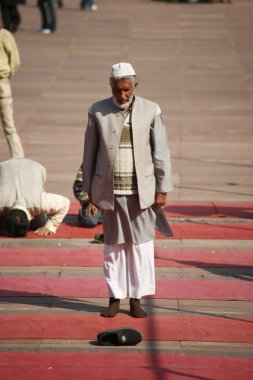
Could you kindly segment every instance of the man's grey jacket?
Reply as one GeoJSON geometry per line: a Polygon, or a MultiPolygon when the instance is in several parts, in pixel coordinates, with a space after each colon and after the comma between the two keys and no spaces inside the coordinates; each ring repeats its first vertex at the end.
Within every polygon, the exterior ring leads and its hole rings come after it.
{"type": "MultiPolygon", "coordinates": [[[[122,111],[113,104],[113,97],[111,97],[94,103],[89,111],[87,128],[85,136],[83,166],[84,170],[84,182],[83,186],[84,190],[91,194],[93,203],[103,209],[114,209],[114,187],[113,183],[114,175],[114,165],[119,145],[124,122],[124,115],[122,111]]],[[[155,103],[137,96],[135,96],[131,118],[133,142],[134,161],[137,178],[139,200],[141,209],[149,208],[154,202],[155,196],[155,192],[169,192],[173,189],[169,149],[168,146],[166,130],[162,121],[161,114],[156,110],[160,110],[159,106],[155,103]]]]}

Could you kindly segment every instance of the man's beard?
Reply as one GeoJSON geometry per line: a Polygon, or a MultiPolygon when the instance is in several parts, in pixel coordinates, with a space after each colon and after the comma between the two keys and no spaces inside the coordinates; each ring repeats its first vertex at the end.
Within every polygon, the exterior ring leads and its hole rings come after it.
{"type": "Polygon", "coordinates": [[[123,110],[123,111],[128,109],[132,102],[133,101],[134,93],[133,93],[127,102],[126,102],[122,104],[118,103],[116,99],[114,98],[116,97],[113,97],[113,101],[116,106],[122,110],[123,110]]]}

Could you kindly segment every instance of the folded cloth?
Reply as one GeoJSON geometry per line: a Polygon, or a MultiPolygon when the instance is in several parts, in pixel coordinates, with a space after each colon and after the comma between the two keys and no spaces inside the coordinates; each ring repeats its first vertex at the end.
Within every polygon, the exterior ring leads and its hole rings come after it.
{"type": "Polygon", "coordinates": [[[154,209],[156,215],[156,219],[155,228],[166,237],[171,237],[173,236],[173,232],[166,218],[162,209],[160,208],[153,208],[153,211],[154,209]]]}
{"type": "Polygon", "coordinates": [[[105,346],[109,346],[113,345],[118,346],[135,345],[141,342],[142,338],[142,333],[139,331],[131,328],[125,327],[124,328],[107,330],[98,333],[97,338],[99,344],[105,346]]]}

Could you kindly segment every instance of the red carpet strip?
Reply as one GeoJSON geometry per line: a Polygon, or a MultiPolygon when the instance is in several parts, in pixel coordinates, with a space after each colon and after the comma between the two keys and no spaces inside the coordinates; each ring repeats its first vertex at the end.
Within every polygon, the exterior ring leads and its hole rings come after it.
{"type": "MultiPolygon", "coordinates": [[[[253,219],[253,203],[229,203],[217,202],[219,203],[207,202],[194,203],[190,202],[175,202],[167,204],[163,209],[167,217],[188,218],[213,217],[214,222],[196,221],[192,220],[179,222],[173,221],[170,222],[174,234],[173,239],[253,239],[253,223],[245,223],[240,222],[240,218],[249,219],[249,222],[253,219]],[[215,222],[215,218],[225,218],[224,224],[215,222]],[[229,222],[229,218],[238,218],[237,222],[229,222]]],[[[54,238],[84,238],[93,239],[95,234],[102,231],[102,225],[89,229],[80,227],[76,224],[76,219],[69,224],[64,223],[60,226],[56,234],[52,236],[42,237],[36,237],[41,239],[54,238]]],[[[80,207],[79,202],[73,201],[71,204],[68,217],[76,216],[80,207]]],[[[36,238],[34,232],[30,231],[26,238],[36,238]]],[[[162,239],[167,238],[157,232],[155,238],[162,239]]],[[[7,238],[5,235],[1,238],[7,238]]]]}
{"type": "MultiPolygon", "coordinates": [[[[235,223],[229,222],[217,223],[197,222],[190,221],[188,222],[169,222],[173,231],[173,237],[169,239],[222,239],[243,240],[241,239],[249,240],[253,239],[253,223],[235,223]]],[[[44,237],[38,237],[33,231],[29,231],[27,235],[24,239],[65,239],[84,238],[93,240],[96,233],[102,233],[102,225],[97,226],[94,228],[82,228],[78,226],[69,225],[62,223],[56,234],[44,237]]],[[[156,231],[156,239],[168,239],[160,233],[156,231]]],[[[2,238],[9,239],[5,235],[0,237],[2,238]]]]}
{"type": "MultiPolygon", "coordinates": [[[[0,247],[0,266],[62,266],[93,267],[98,267],[103,265],[103,246],[100,248],[46,248],[20,247],[0,247]]],[[[243,250],[229,250],[177,249],[168,249],[168,250],[156,248],[155,253],[155,263],[157,267],[235,267],[253,267],[253,250],[249,251],[243,250]]]]}
{"type": "Polygon", "coordinates": [[[240,319],[231,317],[187,316],[150,316],[147,318],[136,319],[124,314],[120,314],[115,318],[109,320],[97,314],[71,314],[4,314],[0,315],[1,330],[0,331],[0,339],[72,339],[95,340],[99,331],[127,326],[141,331],[143,335],[143,340],[162,341],[187,341],[241,343],[253,343],[253,319],[248,318],[240,319]]]}
{"type": "MultiPolygon", "coordinates": [[[[0,296],[10,297],[13,296],[48,296],[78,298],[108,298],[108,292],[106,283],[103,278],[96,278],[72,276],[61,276],[59,277],[48,275],[42,276],[0,276],[0,296]]],[[[211,300],[231,300],[252,301],[253,297],[252,282],[243,280],[220,280],[198,279],[186,279],[182,278],[178,279],[170,278],[172,279],[157,279],[156,283],[157,287],[155,296],[151,296],[147,298],[170,299],[196,299],[211,300]]]]}
{"type": "Polygon", "coordinates": [[[224,217],[229,218],[246,218],[253,219],[253,203],[246,203],[210,202],[202,202],[198,203],[188,202],[172,202],[174,203],[169,203],[162,209],[167,217],[181,217],[185,218],[189,217],[194,218],[198,217],[211,218],[220,218],[224,217]]]}
{"type": "MultiPolygon", "coordinates": [[[[238,218],[246,218],[253,219],[253,203],[233,202],[194,202],[174,202],[168,203],[163,209],[167,217],[171,218],[175,217],[184,218],[190,217],[193,218],[206,217],[219,218],[223,217],[238,218]]],[[[69,210],[69,214],[77,214],[81,205],[76,201],[72,201],[69,210]]]]}
{"type": "Polygon", "coordinates": [[[82,379],[93,380],[99,380],[103,379],[118,380],[140,379],[151,380],[157,379],[162,380],[184,380],[188,379],[203,380],[211,380],[215,379],[224,380],[250,380],[253,376],[253,360],[250,358],[241,358],[220,356],[164,354],[126,353],[94,352],[96,353],[80,352],[33,352],[15,353],[2,352],[0,359],[0,371],[3,380],[78,380],[82,379]]]}

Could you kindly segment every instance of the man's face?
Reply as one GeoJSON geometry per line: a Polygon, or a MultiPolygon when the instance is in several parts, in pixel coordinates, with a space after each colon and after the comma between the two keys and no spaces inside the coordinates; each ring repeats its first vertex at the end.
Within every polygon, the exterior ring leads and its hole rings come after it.
{"type": "Polygon", "coordinates": [[[135,89],[136,88],[138,83],[134,84],[131,80],[127,79],[119,79],[117,80],[112,80],[110,84],[111,84],[111,87],[113,96],[118,104],[121,105],[125,104],[125,103],[129,102],[129,101],[134,93],[135,89]]]}

